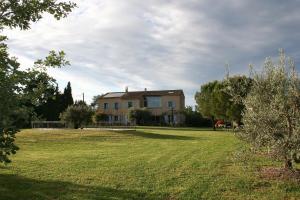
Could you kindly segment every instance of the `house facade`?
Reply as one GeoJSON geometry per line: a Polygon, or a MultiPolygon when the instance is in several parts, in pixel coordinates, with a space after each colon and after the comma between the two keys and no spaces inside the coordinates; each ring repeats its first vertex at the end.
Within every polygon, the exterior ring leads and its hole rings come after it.
{"type": "Polygon", "coordinates": [[[182,123],[184,121],[182,113],[185,107],[185,98],[183,90],[167,90],[147,91],[145,88],[145,91],[130,91],[126,90],[125,92],[113,92],[107,93],[101,96],[98,100],[98,111],[108,116],[108,122],[111,123],[129,124],[133,122],[129,120],[129,112],[133,109],[145,109],[151,112],[152,116],[154,122],[162,122],[168,124],[174,124],[174,125],[182,123]]]}

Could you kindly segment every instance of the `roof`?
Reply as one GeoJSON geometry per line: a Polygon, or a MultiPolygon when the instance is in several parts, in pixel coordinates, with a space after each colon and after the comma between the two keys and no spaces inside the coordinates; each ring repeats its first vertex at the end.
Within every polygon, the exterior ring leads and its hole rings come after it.
{"type": "Polygon", "coordinates": [[[113,93],[108,93],[102,96],[102,97],[107,98],[109,98],[120,97],[124,95],[124,92],[111,92],[113,93]]]}
{"type": "Polygon", "coordinates": [[[131,99],[138,99],[143,97],[144,96],[177,96],[184,95],[183,90],[154,90],[152,91],[141,91],[123,92],[113,92],[107,93],[101,96],[101,98],[114,98],[131,99]]]}

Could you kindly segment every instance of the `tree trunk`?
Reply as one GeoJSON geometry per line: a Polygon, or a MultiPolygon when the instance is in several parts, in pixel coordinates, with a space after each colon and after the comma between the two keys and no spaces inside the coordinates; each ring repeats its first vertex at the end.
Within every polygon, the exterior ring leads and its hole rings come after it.
{"type": "MultiPolygon", "coordinates": [[[[292,123],[291,118],[288,113],[287,116],[287,121],[288,131],[288,135],[289,139],[291,139],[293,131],[292,123]]],[[[285,169],[290,170],[294,169],[293,168],[292,164],[292,160],[289,156],[285,156],[285,169]]]]}
{"type": "Polygon", "coordinates": [[[292,160],[289,158],[285,158],[285,169],[288,170],[292,170],[293,168],[292,160]]]}
{"type": "Polygon", "coordinates": [[[214,116],[211,116],[212,126],[214,131],[216,131],[215,123],[214,116]]]}

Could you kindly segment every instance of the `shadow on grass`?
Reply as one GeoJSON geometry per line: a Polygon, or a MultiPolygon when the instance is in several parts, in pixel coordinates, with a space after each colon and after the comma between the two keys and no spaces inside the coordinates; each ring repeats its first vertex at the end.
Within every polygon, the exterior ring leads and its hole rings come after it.
{"type": "Polygon", "coordinates": [[[135,128],[138,129],[146,129],[163,130],[167,130],[184,131],[213,131],[213,129],[208,127],[209,128],[205,128],[189,127],[168,127],[152,126],[139,126],[135,128]]]}
{"type": "Polygon", "coordinates": [[[91,186],[87,186],[75,184],[69,182],[55,181],[41,181],[13,175],[0,175],[0,199],[6,200],[19,199],[27,200],[36,199],[97,199],[101,200],[120,199],[147,199],[151,200],[158,199],[167,199],[168,195],[163,193],[159,194],[147,193],[138,191],[130,190],[115,189],[111,188],[103,187],[91,186]]]}
{"type": "Polygon", "coordinates": [[[121,132],[115,131],[116,132],[120,134],[124,134],[136,136],[145,138],[156,139],[165,139],[182,140],[194,140],[199,138],[197,138],[188,136],[174,135],[162,134],[146,132],[138,131],[139,130],[135,131],[119,131],[121,132]]]}

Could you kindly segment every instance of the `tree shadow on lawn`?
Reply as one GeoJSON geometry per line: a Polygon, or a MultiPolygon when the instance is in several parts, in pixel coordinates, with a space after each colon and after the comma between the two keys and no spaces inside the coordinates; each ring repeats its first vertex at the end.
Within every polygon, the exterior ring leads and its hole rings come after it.
{"type": "Polygon", "coordinates": [[[199,139],[199,138],[188,136],[175,135],[161,134],[148,132],[144,132],[136,130],[137,131],[114,131],[120,134],[124,134],[136,136],[145,138],[156,139],[163,139],[180,140],[194,140],[199,139]]]}
{"type": "Polygon", "coordinates": [[[139,126],[135,128],[138,129],[146,129],[159,130],[163,130],[172,131],[170,130],[177,131],[213,131],[213,129],[208,127],[203,128],[199,127],[200,128],[194,127],[164,127],[156,126],[158,127],[152,126],[139,126]]]}
{"type": "Polygon", "coordinates": [[[0,199],[3,200],[20,199],[24,200],[41,199],[97,199],[101,200],[120,199],[147,199],[151,200],[160,199],[167,199],[170,195],[161,193],[159,194],[148,193],[132,190],[113,189],[113,188],[93,186],[87,186],[75,184],[69,182],[55,181],[43,181],[31,179],[24,177],[13,175],[0,175],[0,199]]]}

